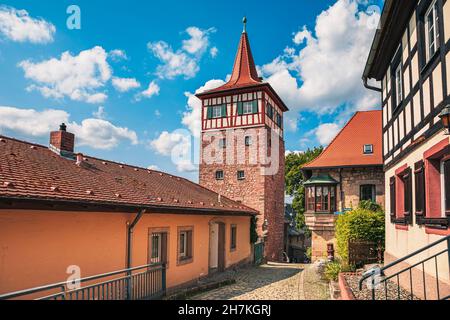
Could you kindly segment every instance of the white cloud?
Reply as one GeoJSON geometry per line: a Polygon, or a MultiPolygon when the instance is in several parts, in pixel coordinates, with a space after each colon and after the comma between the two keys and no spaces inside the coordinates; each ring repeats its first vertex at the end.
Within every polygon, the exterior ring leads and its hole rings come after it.
{"type": "Polygon", "coordinates": [[[47,135],[49,132],[58,128],[59,124],[68,122],[69,118],[69,114],[62,110],[51,110],[37,111],[33,109],[22,109],[6,106],[0,106],[0,129],[5,129],[34,137],[47,135]]]}
{"type": "Polygon", "coordinates": [[[212,47],[210,50],[210,54],[212,58],[215,58],[218,54],[219,51],[217,47],[212,47]]]}
{"type": "Polygon", "coordinates": [[[94,118],[103,119],[104,119],[108,116],[107,115],[105,111],[105,108],[103,106],[99,106],[99,107],[96,112],[95,110],[93,113],[94,118]]]}
{"type": "Polygon", "coordinates": [[[294,36],[293,40],[294,44],[305,44],[298,52],[292,48],[286,48],[282,55],[260,68],[271,84],[292,110],[299,111],[307,110],[321,114],[332,113],[342,106],[352,111],[373,109],[379,106],[379,95],[363,87],[361,78],[375,30],[372,26],[373,17],[358,9],[358,0],[338,0],[336,3],[317,17],[314,34],[305,27],[294,36]]]}
{"type": "Polygon", "coordinates": [[[160,88],[158,84],[154,81],[152,81],[149,85],[147,89],[141,92],[137,97],[137,99],[142,98],[140,97],[150,98],[156,95],[156,96],[159,95],[160,91],[160,88]]]}
{"type": "Polygon", "coordinates": [[[202,30],[197,27],[189,27],[185,30],[190,37],[191,38],[187,40],[183,40],[182,45],[183,50],[191,54],[202,55],[207,49],[209,45],[209,34],[215,32],[215,28],[211,28],[207,30],[202,30]]]}
{"type": "Polygon", "coordinates": [[[67,123],[68,130],[76,135],[76,142],[78,146],[88,146],[92,148],[105,150],[114,148],[122,141],[130,141],[133,145],[138,144],[138,139],[137,135],[134,131],[127,128],[117,126],[105,120],[99,119],[85,119],[79,124],[75,122],[70,122],[70,117],[68,113],[62,110],[58,110],[50,109],[51,110],[38,111],[34,109],[23,109],[5,106],[0,106],[0,129],[5,129],[9,130],[30,136],[39,137],[48,136],[50,132],[56,130],[61,123],[67,123]]]}
{"type": "MultiPolygon", "coordinates": [[[[186,92],[185,95],[187,98],[187,111],[183,112],[182,124],[188,128],[195,137],[199,137],[201,129],[201,101],[193,94],[189,92],[186,92]]],[[[214,79],[209,81],[208,81],[201,87],[196,90],[196,94],[219,87],[225,83],[223,80],[218,80],[214,79]]]]}
{"type": "Polygon", "coordinates": [[[62,54],[60,59],[54,58],[37,63],[26,60],[19,63],[19,66],[24,70],[26,78],[36,82],[27,88],[29,90],[37,90],[45,97],[59,99],[66,97],[75,101],[83,101],[89,103],[102,103],[107,99],[107,95],[103,92],[98,92],[111,77],[112,72],[110,67],[106,60],[108,55],[102,47],[96,46],[94,48],[80,52],[76,57],[67,51],[62,54]]]}
{"type": "Polygon", "coordinates": [[[109,56],[113,61],[117,62],[123,60],[127,60],[128,58],[125,51],[120,49],[113,49],[115,50],[111,50],[108,54],[108,58],[109,56]]]}
{"type": "Polygon", "coordinates": [[[336,136],[339,132],[341,130],[341,126],[337,124],[333,123],[325,123],[327,124],[322,124],[318,126],[315,130],[315,135],[320,144],[324,146],[328,145],[336,136]]]}
{"type": "Polygon", "coordinates": [[[121,141],[128,141],[134,145],[138,144],[138,138],[136,132],[124,127],[117,127],[108,121],[100,119],[85,119],[79,124],[73,122],[68,124],[68,130],[76,134],[77,144],[81,146],[89,146],[96,149],[109,150],[118,146],[121,141]]]}
{"type": "Polygon", "coordinates": [[[140,87],[141,86],[139,82],[134,78],[125,78],[113,77],[112,80],[112,84],[116,90],[123,93],[140,87]]]}
{"type": "Polygon", "coordinates": [[[45,43],[53,42],[54,38],[53,37],[56,30],[55,26],[41,18],[31,18],[26,10],[18,10],[12,7],[0,6],[0,33],[10,40],[18,42],[45,43]]]}
{"type": "Polygon", "coordinates": [[[170,156],[172,154],[172,150],[181,143],[182,144],[189,144],[189,138],[181,133],[174,132],[170,134],[168,131],[164,131],[156,139],[151,141],[150,144],[151,148],[159,154],[166,156],[170,156]]]}
{"type": "MultiPolygon", "coordinates": [[[[192,93],[186,91],[185,95],[187,98],[187,110],[183,113],[182,124],[190,130],[178,130],[171,132],[165,131],[160,134],[157,138],[150,142],[150,147],[159,154],[172,157],[172,161],[179,172],[194,172],[198,170],[198,166],[194,165],[190,156],[192,143],[191,142],[192,137],[199,138],[201,130],[201,101],[192,93]]],[[[225,83],[223,80],[210,80],[194,92],[199,93],[219,87],[225,83]]]]}
{"type": "Polygon", "coordinates": [[[198,63],[206,51],[209,46],[209,34],[215,31],[215,29],[211,28],[207,30],[203,30],[196,27],[190,27],[185,30],[190,36],[188,40],[183,40],[181,49],[174,51],[170,45],[164,41],[150,42],[147,45],[148,49],[152,52],[154,56],[160,60],[163,63],[157,67],[156,74],[163,79],[173,79],[178,76],[182,76],[186,79],[194,78],[200,69],[198,63]]]}
{"type": "Polygon", "coordinates": [[[151,165],[146,168],[149,170],[159,171],[161,169],[156,165],[151,165]]]}

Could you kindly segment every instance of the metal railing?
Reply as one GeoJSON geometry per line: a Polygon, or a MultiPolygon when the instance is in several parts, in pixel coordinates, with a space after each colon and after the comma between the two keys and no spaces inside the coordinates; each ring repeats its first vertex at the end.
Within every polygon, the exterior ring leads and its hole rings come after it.
{"type": "MultiPolygon", "coordinates": [[[[383,298],[383,291],[384,293],[384,300],[388,300],[388,282],[394,282],[393,286],[395,287],[397,301],[402,299],[402,290],[404,290],[400,285],[400,277],[403,275],[409,276],[409,283],[410,291],[407,293],[411,301],[415,299],[412,270],[415,268],[421,266],[423,286],[422,285],[424,299],[427,300],[427,289],[426,280],[425,263],[430,262],[434,262],[434,270],[436,293],[437,300],[450,300],[450,295],[442,297],[440,292],[438,258],[447,254],[449,267],[450,267],[450,236],[446,236],[441,239],[389,264],[378,270],[373,269],[368,271],[359,281],[359,290],[362,290],[364,281],[369,281],[372,298],[372,300],[376,300],[376,290],[379,289],[379,297],[383,298]],[[399,264],[409,259],[413,258],[426,251],[435,248],[442,243],[446,243],[446,249],[437,252],[411,265],[391,274],[388,276],[384,275],[395,267],[399,267],[399,264]]],[[[416,293],[419,288],[417,288],[416,293]]]]}
{"type": "Polygon", "coordinates": [[[111,272],[79,279],[80,288],[71,289],[71,282],[62,282],[9,293],[0,296],[0,300],[20,299],[31,300],[149,300],[162,298],[166,293],[166,268],[164,264],[155,265],[153,264],[111,272]]]}

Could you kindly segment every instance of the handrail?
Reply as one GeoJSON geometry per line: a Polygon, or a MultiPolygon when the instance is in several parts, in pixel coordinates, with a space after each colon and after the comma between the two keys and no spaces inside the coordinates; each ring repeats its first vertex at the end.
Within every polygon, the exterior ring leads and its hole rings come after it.
{"type": "MultiPolygon", "coordinates": [[[[1,295],[0,296],[0,300],[4,300],[26,295],[29,295],[37,292],[60,288],[62,292],[53,294],[56,296],[60,295],[64,295],[66,286],[70,281],[63,281],[65,282],[60,282],[48,285],[31,288],[17,291],[1,295]]],[[[82,278],[78,280],[81,283],[99,279],[116,275],[135,271],[152,267],[155,270],[163,269],[165,265],[159,264],[160,265],[151,264],[115,271],[93,276],[82,278]]]]}
{"type": "MultiPolygon", "coordinates": [[[[450,236],[446,236],[437,241],[426,246],[412,253],[408,254],[408,255],[389,264],[385,266],[380,269],[382,275],[384,270],[388,269],[406,260],[410,259],[410,258],[436,246],[441,243],[446,241],[450,241],[450,236]]],[[[369,273],[368,274],[362,277],[359,282],[359,289],[362,290],[362,285],[364,281],[373,276],[373,274],[369,273]]]]}

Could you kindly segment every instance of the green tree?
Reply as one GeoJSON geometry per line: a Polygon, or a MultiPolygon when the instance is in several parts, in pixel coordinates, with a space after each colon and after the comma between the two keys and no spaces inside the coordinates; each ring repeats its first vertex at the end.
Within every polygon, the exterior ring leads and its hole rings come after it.
{"type": "Polygon", "coordinates": [[[286,156],[285,167],[286,194],[294,198],[292,204],[293,208],[296,213],[297,224],[297,228],[302,229],[306,228],[304,215],[305,209],[305,190],[303,184],[305,182],[305,178],[301,169],[304,165],[310,162],[319,156],[323,152],[323,147],[316,147],[313,149],[309,149],[305,152],[301,153],[291,153],[286,156]]]}

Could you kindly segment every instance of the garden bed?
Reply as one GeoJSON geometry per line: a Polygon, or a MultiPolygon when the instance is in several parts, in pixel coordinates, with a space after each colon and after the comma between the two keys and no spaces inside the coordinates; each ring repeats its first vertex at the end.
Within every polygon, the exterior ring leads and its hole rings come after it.
{"type": "MultiPolygon", "coordinates": [[[[340,276],[343,286],[349,289],[351,294],[347,300],[351,300],[352,295],[356,300],[372,300],[372,290],[369,290],[364,284],[362,290],[359,290],[359,280],[361,279],[362,275],[358,273],[342,273],[340,276]]],[[[411,293],[401,287],[399,291],[397,284],[393,282],[388,280],[385,284],[380,285],[380,287],[375,290],[375,294],[376,300],[419,300],[416,296],[411,297],[411,293]]],[[[344,292],[341,286],[341,293],[344,300],[344,292]]]]}

